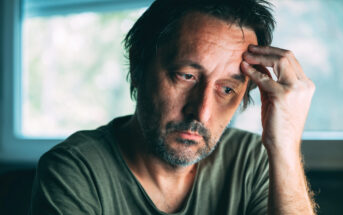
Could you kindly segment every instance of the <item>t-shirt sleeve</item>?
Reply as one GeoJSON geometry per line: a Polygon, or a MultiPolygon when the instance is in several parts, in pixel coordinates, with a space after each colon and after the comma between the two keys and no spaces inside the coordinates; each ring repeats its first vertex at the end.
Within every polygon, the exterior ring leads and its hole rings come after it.
{"type": "Polygon", "coordinates": [[[80,154],[72,149],[57,148],[50,151],[43,155],[39,161],[36,176],[33,187],[30,210],[28,214],[35,215],[40,215],[47,214],[51,215],[68,214],[76,215],[81,214],[101,214],[101,208],[96,187],[92,178],[92,176],[87,164],[80,154]]]}
{"type": "Polygon", "coordinates": [[[268,210],[268,203],[269,181],[269,170],[268,157],[266,151],[264,147],[261,143],[257,150],[255,151],[253,159],[256,161],[251,187],[252,192],[250,197],[247,209],[247,215],[266,215],[268,210]]]}

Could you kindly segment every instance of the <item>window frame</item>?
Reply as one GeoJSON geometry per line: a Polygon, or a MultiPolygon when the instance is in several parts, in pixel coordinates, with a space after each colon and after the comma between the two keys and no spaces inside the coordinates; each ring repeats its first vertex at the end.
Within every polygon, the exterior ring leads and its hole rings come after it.
{"type": "MultiPolygon", "coordinates": [[[[20,113],[21,84],[21,43],[22,39],[21,35],[22,23],[24,16],[23,10],[31,11],[25,15],[25,17],[42,16],[47,16],[59,14],[79,13],[88,11],[99,12],[110,11],[148,6],[153,0],[100,0],[95,3],[91,0],[75,0],[70,3],[63,5],[61,4],[57,6],[51,3],[52,1],[32,1],[24,5],[22,0],[3,0],[0,4],[2,4],[1,26],[1,43],[0,63],[1,68],[0,81],[0,162],[21,162],[36,163],[41,155],[55,145],[64,139],[30,138],[26,138],[19,135],[18,131],[19,129],[15,127],[21,119],[20,113]]],[[[343,140],[341,135],[330,136],[326,136],[319,133],[318,139],[303,138],[302,151],[304,155],[306,167],[310,169],[343,169],[343,140]]],[[[63,3],[68,1],[59,1],[63,3]]]]}

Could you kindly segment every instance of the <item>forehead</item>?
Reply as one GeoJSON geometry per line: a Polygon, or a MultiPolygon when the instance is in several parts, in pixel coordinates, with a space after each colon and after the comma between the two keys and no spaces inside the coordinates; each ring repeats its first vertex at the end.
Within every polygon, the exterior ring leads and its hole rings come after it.
{"type": "Polygon", "coordinates": [[[189,42],[207,39],[211,42],[215,42],[216,44],[225,48],[234,49],[238,49],[248,45],[252,43],[257,43],[256,33],[252,29],[245,27],[241,27],[234,23],[228,22],[220,19],[213,16],[204,14],[199,12],[192,12],[182,17],[180,26],[181,25],[179,33],[179,42],[189,42]]]}
{"type": "Polygon", "coordinates": [[[215,17],[198,12],[191,12],[183,17],[180,21],[180,27],[177,36],[173,42],[167,45],[169,54],[168,55],[168,60],[180,60],[185,59],[205,64],[210,63],[209,66],[215,65],[214,58],[219,63],[231,64],[231,66],[236,67],[239,71],[239,63],[241,62],[243,53],[247,48],[249,44],[257,44],[257,39],[253,30],[245,27],[241,28],[235,24],[229,23],[215,17]]]}

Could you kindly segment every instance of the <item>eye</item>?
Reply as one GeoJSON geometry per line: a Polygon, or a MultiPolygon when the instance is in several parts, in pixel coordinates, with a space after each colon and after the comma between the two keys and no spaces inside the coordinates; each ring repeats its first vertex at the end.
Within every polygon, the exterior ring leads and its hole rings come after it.
{"type": "Polygon", "coordinates": [[[190,80],[190,79],[194,78],[194,76],[190,74],[185,74],[183,75],[186,80],[190,80]]]}
{"type": "Polygon", "coordinates": [[[229,94],[233,92],[233,89],[229,87],[224,86],[223,88],[223,92],[228,95],[229,94]]]}
{"type": "Polygon", "coordinates": [[[176,74],[181,80],[190,81],[196,81],[196,77],[192,74],[188,73],[184,73],[178,72],[176,74]]]}

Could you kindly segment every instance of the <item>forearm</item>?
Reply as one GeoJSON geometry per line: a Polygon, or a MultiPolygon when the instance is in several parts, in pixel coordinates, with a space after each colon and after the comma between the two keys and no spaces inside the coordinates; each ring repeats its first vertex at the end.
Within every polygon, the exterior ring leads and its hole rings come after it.
{"type": "Polygon", "coordinates": [[[280,215],[289,214],[301,214],[303,215],[314,214],[313,205],[307,188],[307,184],[301,159],[300,146],[300,141],[311,102],[312,97],[315,90],[315,86],[311,80],[306,76],[292,52],[282,49],[268,46],[264,47],[251,45],[243,56],[244,60],[241,65],[242,71],[252,79],[259,87],[261,93],[262,109],[262,125],[263,127],[262,140],[268,152],[270,177],[269,194],[269,214],[276,214],[280,215]],[[271,67],[278,80],[274,80],[267,67],[271,67]],[[259,65],[259,68],[252,65],[259,65]]]}
{"type": "Polygon", "coordinates": [[[273,150],[267,150],[269,159],[269,175],[270,179],[268,207],[268,214],[272,215],[276,214],[280,215],[289,214],[295,214],[310,215],[315,214],[311,197],[307,184],[307,181],[305,176],[300,152],[297,153],[273,150]]]}

